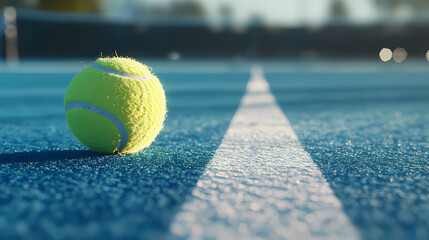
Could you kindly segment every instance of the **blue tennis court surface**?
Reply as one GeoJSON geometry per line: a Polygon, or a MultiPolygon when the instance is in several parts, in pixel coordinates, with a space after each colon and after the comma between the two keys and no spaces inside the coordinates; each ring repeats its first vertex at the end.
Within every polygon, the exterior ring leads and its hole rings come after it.
{"type": "Polygon", "coordinates": [[[271,80],[273,92],[288,117],[294,124],[294,128],[306,150],[312,157],[344,206],[344,210],[353,222],[361,231],[364,239],[428,239],[429,209],[429,183],[428,179],[429,165],[429,84],[426,73],[383,72],[383,73],[328,74],[324,73],[290,74],[271,74],[266,77],[271,80]]]}
{"type": "Polygon", "coordinates": [[[100,155],[87,149],[73,137],[66,123],[63,97],[69,82],[86,64],[70,62],[23,63],[19,68],[0,67],[0,206],[0,239],[185,239],[189,238],[250,239],[429,239],[429,73],[424,66],[417,69],[387,67],[379,68],[376,62],[346,63],[317,63],[309,65],[285,61],[261,62],[261,76],[252,75],[253,63],[210,61],[174,62],[148,61],[166,90],[168,113],[164,129],[150,147],[138,153],[125,155],[100,155]]]}

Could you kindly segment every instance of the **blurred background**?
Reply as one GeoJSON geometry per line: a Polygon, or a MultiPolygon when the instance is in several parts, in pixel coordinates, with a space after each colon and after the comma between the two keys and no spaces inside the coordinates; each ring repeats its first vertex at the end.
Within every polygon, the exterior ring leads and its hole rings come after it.
{"type": "Polygon", "coordinates": [[[423,59],[429,58],[429,0],[423,0],[233,0],[105,0],[0,0],[0,7],[2,13],[0,27],[0,55],[2,59],[37,58],[78,58],[117,54],[121,56],[167,58],[173,59],[209,57],[214,58],[304,58],[379,58],[384,61],[402,62],[408,57],[423,59]]]}

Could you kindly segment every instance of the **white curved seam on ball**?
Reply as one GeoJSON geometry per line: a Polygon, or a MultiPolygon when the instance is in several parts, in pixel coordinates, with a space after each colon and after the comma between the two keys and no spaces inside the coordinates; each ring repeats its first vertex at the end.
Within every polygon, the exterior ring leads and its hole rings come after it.
{"type": "Polygon", "coordinates": [[[73,101],[69,103],[68,103],[66,107],[67,111],[73,108],[79,108],[88,110],[99,114],[105,117],[116,125],[120,133],[121,139],[120,144],[118,147],[118,152],[122,151],[126,144],[128,140],[128,134],[126,129],[123,123],[116,117],[114,115],[103,109],[84,102],[73,101]]]}
{"type": "Polygon", "coordinates": [[[112,74],[117,75],[123,77],[125,77],[137,80],[148,80],[154,77],[150,74],[148,75],[142,76],[132,75],[124,73],[109,69],[109,68],[104,67],[97,64],[93,64],[92,67],[98,70],[103,72],[112,74]]]}

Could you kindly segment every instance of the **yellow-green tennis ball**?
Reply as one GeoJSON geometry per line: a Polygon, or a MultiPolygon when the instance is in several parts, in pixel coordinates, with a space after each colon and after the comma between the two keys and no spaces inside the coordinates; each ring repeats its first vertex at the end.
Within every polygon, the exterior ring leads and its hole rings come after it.
{"type": "Polygon", "coordinates": [[[87,147],[98,152],[111,154],[116,153],[128,153],[135,152],[150,145],[162,128],[166,113],[166,103],[165,94],[161,84],[157,77],[153,75],[148,67],[132,59],[115,57],[113,58],[98,58],[95,64],[86,68],[76,75],[70,84],[65,95],[64,102],[67,111],[66,120],[73,134],[87,147]]]}

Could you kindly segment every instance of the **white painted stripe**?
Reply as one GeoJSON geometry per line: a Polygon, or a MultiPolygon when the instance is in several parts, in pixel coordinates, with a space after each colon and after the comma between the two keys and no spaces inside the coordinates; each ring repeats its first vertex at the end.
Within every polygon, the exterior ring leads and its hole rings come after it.
{"type": "Polygon", "coordinates": [[[67,111],[73,108],[79,108],[88,110],[99,114],[105,117],[114,123],[118,129],[120,133],[121,137],[120,145],[118,147],[118,152],[122,151],[126,144],[128,139],[128,134],[126,129],[123,123],[117,118],[114,115],[103,109],[84,102],[83,102],[74,101],[67,104],[66,109],[67,111]]]}
{"type": "Polygon", "coordinates": [[[125,77],[138,80],[148,80],[154,77],[150,73],[149,75],[141,76],[132,75],[120,72],[106,68],[97,64],[93,64],[92,67],[103,72],[117,75],[123,77],[125,77]]]}
{"type": "Polygon", "coordinates": [[[341,203],[336,197],[315,163],[301,145],[289,122],[277,104],[272,94],[260,68],[253,68],[252,77],[247,86],[247,91],[238,110],[234,116],[220,146],[201,177],[188,200],[181,208],[170,226],[169,238],[212,239],[358,239],[359,235],[343,211],[341,203]]]}

